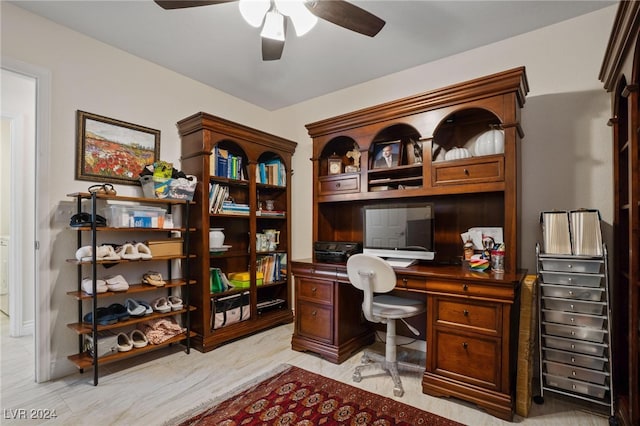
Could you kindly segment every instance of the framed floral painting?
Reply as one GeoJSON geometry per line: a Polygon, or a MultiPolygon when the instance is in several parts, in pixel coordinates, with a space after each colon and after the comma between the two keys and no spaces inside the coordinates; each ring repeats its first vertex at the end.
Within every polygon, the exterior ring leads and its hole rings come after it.
{"type": "Polygon", "coordinates": [[[130,123],[78,110],[77,115],[76,179],[83,180],[139,185],[139,174],[145,166],[159,160],[160,140],[160,131],[130,123]]]}

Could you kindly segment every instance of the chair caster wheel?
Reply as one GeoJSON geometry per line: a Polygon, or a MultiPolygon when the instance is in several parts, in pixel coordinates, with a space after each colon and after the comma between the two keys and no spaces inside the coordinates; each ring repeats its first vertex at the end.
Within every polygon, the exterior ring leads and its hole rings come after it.
{"type": "Polygon", "coordinates": [[[402,397],[404,393],[403,389],[399,388],[394,388],[393,391],[394,396],[398,397],[402,397]]]}
{"type": "Polygon", "coordinates": [[[352,377],[352,380],[355,382],[361,382],[362,378],[361,374],[359,373],[354,373],[352,377]]]}

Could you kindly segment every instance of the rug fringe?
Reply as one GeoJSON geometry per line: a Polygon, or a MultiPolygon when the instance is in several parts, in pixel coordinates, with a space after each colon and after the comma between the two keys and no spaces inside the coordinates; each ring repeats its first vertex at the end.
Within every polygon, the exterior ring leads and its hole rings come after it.
{"type": "Polygon", "coordinates": [[[269,378],[282,373],[290,369],[292,365],[284,363],[274,368],[255,377],[248,382],[242,384],[237,387],[218,396],[212,399],[207,400],[179,415],[163,423],[163,426],[172,426],[183,422],[191,418],[197,414],[207,409],[213,408],[219,404],[227,400],[233,396],[243,392],[269,378]]]}

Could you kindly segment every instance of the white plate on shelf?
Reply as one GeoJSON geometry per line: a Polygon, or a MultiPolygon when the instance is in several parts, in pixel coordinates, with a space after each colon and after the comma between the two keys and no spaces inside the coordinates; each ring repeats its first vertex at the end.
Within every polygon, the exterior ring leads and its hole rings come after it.
{"type": "Polygon", "coordinates": [[[219,247],[210,247],[208,251],[216,253],[220,252],[224,252],[228,250],[228,249],[232,247],[231,245],[223,245],[219,247]]]}

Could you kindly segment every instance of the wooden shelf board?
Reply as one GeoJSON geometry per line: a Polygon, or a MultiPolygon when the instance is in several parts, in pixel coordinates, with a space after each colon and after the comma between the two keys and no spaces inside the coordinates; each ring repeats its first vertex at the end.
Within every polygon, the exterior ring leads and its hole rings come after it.
{"type": "MultiPolygon", "coordinates": [[[[109,200],[130,201],[142,203],[161,204],[170,204],[174,205],[181,204],[195,204],[195,202],[191,201],[175,199],[160,199],[140,197],[120,196],[116,195],[96,194],[96,198],[105,200],[109,200]]],[[[77,192],[73,193],[67,194],[68,197],[81,198],[88,199],[92,198],[92,194],[87,192],[77,192]]]]}
{"type": "MultiPolygon", "coordinates": [[[[116,324],[102,325],[97,325],[97,331],[111,330],[125,327],[129,325],[145,322],[149,320],[172,316],[188,312],[186,308],[180,310],[163,313],[155,312],[151,314],[140,317],[132,317],[128,320],[115,323],[116,324]]],[[[92,325],[89,323],[71,323],[66,326],[80,335],[92,333],[92,325]]],[[[194,311],[197,309],[193,306],[189,306],[189,311],[194,311]]]]}
{"type": "MultiPolygon", "coordinates": [[[[124,263],[141,262],[158,261],[162,261],[178,259],[184,259],[188,256],[184,255],[178,256],[156,256],[149,259],[143,259],[129,260],[125,259],[115,260],[97,260],[96,263],[99,264],[115,264],[124,263]]],[[[67,259],[66,262],[78,265],[91,264],[91,261],[79,261],[76,259],[67,259]]],[[[196,254],[190,254],[188,258],[196,258],[196,254]]]]}
{"type": "MultiPolygon", "coordinates": [[[[101,365],[117,361],[135,356],[165,347],[175,343],[178,343],[186,339],[186,332],[157,345],[150,344],[142,348],[135,348],[130,351],[124,352],[120,352],[102,357],[98,359],[98,365],[101,365]]],[[[78,369],[84,369],[92,367],[94,361],[87,351],[82,353],[68,356],[68,359],[75,364],[78,369]]],[[[190,335],[191,339],[197,335],[192,331],[190,335]]]]}
{"type": "MultiPolygon", "coordinates": [[[[130,284],[129,289],[121,292],[116,292],[108,291],[104,293],[96,293],[97,298],[102,298],[125,294],[141,293],[159,289],[179,287],[186,285],[192,285],[197,282],[194,280],[190,280],[188,284],[185,279],[175,279],[171,280],[165,280],[166,284],[162,287],[158,287],[142,283],[138,284],[130,284]]],[[[80,300],[91,299],[93,296],[82,291],[71,291],[66,294],[80,300]]]]}

